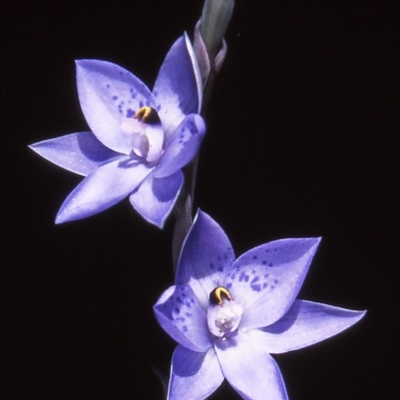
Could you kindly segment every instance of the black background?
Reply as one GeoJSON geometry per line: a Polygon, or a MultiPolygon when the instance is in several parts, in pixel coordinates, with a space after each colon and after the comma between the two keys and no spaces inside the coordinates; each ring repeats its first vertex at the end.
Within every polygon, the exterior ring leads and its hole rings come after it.
{"type": "MultiPolygon", "coordinates": [[[[397,210],[394,191],[398,185],[398,109],[396,102],[399,9],[395,2],[332,1],[327,4],[317,1],[238,1],[227,37],[229,53],[217,83],[207,119],[208,132],[201,150],[195,203],[217,220],[228,234],[238,255],[258,244],[284,237],[320,236],[324,237],[300,295],[304,298],[354,309],[369,309],[365,318],[350,330],[329,341],[295,352],[277,356],[291,399],[393,399],[398,397],[398,338],[395,331],[399,316],[399,272],[397,210]]],[[[151,308],[161,292],[173,282],[170,248],[172,219],[162,231],[145,223],[126,200],[93,218],[58,226],[52,224],[60,204],[81,178],[48,163],[29,150],[27,144],[87,128],[77,100],[74,59],[94,58],[112,61],[130,70],[151,87],[170,44],[186,29],[191,36],[203,2],[181,0],[96,2],[71,0],[67,2],[41,1],[3,6],[2,39],[2,171],[2,253],[0,269],[1,322],[0,391],[1,399],[162,399],[162,388],[152,368],[167,372],[174,343],[156,324],[151,308]]],[[[215,399],[240,399],[226,383],[210,398],[215,399]]]]}

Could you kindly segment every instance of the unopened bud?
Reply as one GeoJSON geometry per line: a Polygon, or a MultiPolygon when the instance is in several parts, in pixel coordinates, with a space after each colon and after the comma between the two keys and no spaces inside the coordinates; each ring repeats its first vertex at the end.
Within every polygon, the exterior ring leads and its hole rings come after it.
{"type": "Polygon", "coordinates": [[[215,57],[222,45],[223,39],[229,23],[231,19],[234,5],[234,0],[205,0],[201,20],[201,34],[209,56],[210,61],[212,64],[215,57]]]}

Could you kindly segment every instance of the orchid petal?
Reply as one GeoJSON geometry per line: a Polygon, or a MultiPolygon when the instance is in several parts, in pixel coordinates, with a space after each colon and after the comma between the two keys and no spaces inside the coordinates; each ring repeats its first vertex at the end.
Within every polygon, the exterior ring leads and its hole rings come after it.
{"type": "Polygon", "coordinates": [[[222,285],[226,274],[234,260],[234,253],[230,241],[220,226],[206,214],[199,210],[183,245],[178,264],[176,279],[177,284],[187,284],[191,286],[203,308],[207,309],[210,292],[216,287],[222,285]]]}
{"type": "Polygon", "coordinates": [[[211,345],[209,334],[206,323],[206,316],[205,312],[201,307],[197,299],[192,290],[189,286],[178,286],[171,287],[164,292],[153,308],[156,318],[165,331],[175,340],[180,344],[189,349],[197,352],[207,350],[211,345]]]}
{"type": "Polygon", "coordinates": [[[245,309],[242,317],[241,326],[248,329],[262,327],[272,324],[282,317],[291,306],[295,299],[303,282],[320,240],[319,238],[307,238],[303,239],[286,239],[274,241],[257,247],[247,252],[237,259],[232,267],[232,271],[226,280],[225,285],[230,291],[232,298],[245,309]]]}
{"type": "Polygon", "coordinates": [[[132,118],[139,109],[144,106],[155,107],[150,91],[141,81],[128,71],[117,65],[109,62],[97,60],[79,60],[76,62],[77,68],[77,82],[80,104],[87,122],[95,136],[107,147],[117,152],[129,155],[131,151],[131,135],[128,135],[121,130],[121,124],[127,119],[132,118]]]}
{"type": "Polygon", "coordinates": [[[134,190],[151,171],[147,166],[129,158],[125,157],[107,164],[99,168],[85,178],[70,194],[64,202],[59,211],[56,218],[56,223],[61,223],[81,219],[98,213],[110,207],[126,197],[134,190]]]}
{"type": "Polygon", "coordinates": [[[163,178],[154,178],[153,174],[149,175],[135,192],[131,194],[129,199],[134,208],[149,222],[161,228],[162,228],[175,203],[183,184],[183,175],[181,171],[178,171],[170,176],[163,178]]]}
{"type": "Polygon", "coordinates": [[[194,352],[179,345],[175,350],[172,359],[172,363],[171,374],[167,399],[170,400],[180,400],[184,399],[197,400],[203,400],[213,393],[221,384],[224,378],[214,349],[211,347],[206,353],[194,352]]]}
{"type": "Polygon", "coordinates": [[[35,143],[29,146],[34,151],[46,159],[63,168],[80,175],[86,176],[101,166],[121,156],[121,154],[113,151],[104,146],[91,132],[80,132],[71,134],[35,143]]]}
{"type": "Polygon", "coordinates": [[[155,169],[153,173],[155,177],[160,178],[168,176],[179,170],[186,165],[193,159],[197,152],[205,134],[206,128],[202,117],[196,114],[189,114],[183,121],[167,142],[165,151],[158,165],[155,169]]]}
{"type": "Polygon", "coordinates": [[[162,121],[167,137],[177,128],[186,115],[200,112],[202,90],[200,73],[198,67],[197,60],[195,56],[190,42],[186,35],[179,38],[173,45],[169,51],[160,70],[154,86],[153,93],[157,106],[157,110],[162,121]]]}
{"type": "Polygon", "coordinates": [[[314,302],[301,300],[296,300],[291,307],[283,317],[272,325],[261,329],[256,329],[248,332],[254,337],[257,337],[258,342],[263,341],[263,347],[270,353],[282,353],[309,346],[329,338],[339,333],[348,328],[357,322],[365,315],[365,311],[355,311],[314,302]]]}
{"type": "Polygon", "coordinates": [[[270,355],[260,347],[258,341],[245,333],[239,332],[240,333],[224,342],[218,342],[214,346],[224,375],[235,390],[246,400],[283,400],[288,399],[284,382],[280,370],[276,363],[270,355]]]}

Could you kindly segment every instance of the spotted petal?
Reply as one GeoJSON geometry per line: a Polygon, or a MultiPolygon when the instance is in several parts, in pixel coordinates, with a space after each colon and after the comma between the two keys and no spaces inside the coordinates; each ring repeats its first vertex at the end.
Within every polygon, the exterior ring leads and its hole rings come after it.
{"type": "Polygon", "coordinates": [[[163,227],[168,216],[171,212],[180,192],[183,182],[183,176],[182,172],[178,170],[173,175],[158,179],[159,178],[154,178],[153,173],[147,177],[136,191],[132,193],[129,200],[135,209],[149,222],[161,228],[163,227]]]}
{"type": "Polygon", "coordinates": [[[220,226],[206,214],[199,210],[184,243],[179,259],[176,280],[177,284],[187,284],[191,286],[203,308],[207,309],[210,293],[216,286],[220,286],[224,281],[225,273],[234,261],[234,253],[230,241],[220,226]]]}
{"type": "Polygon", "coordinates": [[[241,326],[249,329],[267,326],[279,320],[293,304],[303,282],[320,240],[319,238],[306,238],[304,239],[285,239],[271,242],[257,247],[245,253],[235,261],[231,272],[227,277],[225,285],[230,291],[233,299],[245,309],[242,317],[241,326]]]}
{"type": "Polygon", "coordinates": [[[224,375],[235,390],[246,400],[284,400],[288,399],[282,375],[276,363],[270,355],[260,347],[259,342],[245,333],[241,332],[238,335],[224,342],[219,342],[214,346],[224,375]]]}
{"type": "Polygon", "coordinates": [[[129,155],[131,151],[131,136],[124,133],[121,129],[121,125],[124,119],[132,117],[139,108],[146,106],[155,107],[150,91],[142,82],[131,73],[118,65],[109,62],[97,60],[78,60],[76,64],[78,93],[81,107],[87,122],[94,135],[107,147],[117,152],[129,155]]]}
{"type": "Polygon", "coordinates": [[[224,379],[215,351],[211,346],[207,352],[194,352],[179,345],[174,352],[172,360],[170,383],[169,382],[168,400],[180,400],[184,399],[197,400],[201,400],[206,398],[214,392],[220,385],[224,379]]]}
{"type": "Polygon", "coordinates": [[[129,195],[142,181],[152,170],[140,163],[125,156],[125,157],[107,164],[99,168],[85,178],[70,194],[64,202],[59,211],[56,218],[56,223],[61,223],[81,219],[98,213],[110,207],[129,195]]]}
{"type": "Polygon", "coordinates": [[[282,353],[312,345],[335,335],[350,327],[357,322],[365,315],[365,311],[357,311],[345,309],[315,302],[300,300],[296,300],[286,314],[278,321],[271,325],[260,330],[256,329],[249,332],[260,344],[264,349],[270,353],[282,353]]]}
{"type": "Polygon", "coordinates": [[[31,149],[46,159],[61,167],[77,174],[85,176],[92,172],[101,166],[121,156],[121,154],[113,151],[104,146],[91,132],[79,132],[52,139],[42,141],[29,146],[31,149]]]}
{"type": "Polygon", "coordinates": [[[193,159],[197,152],[205,134],[206,128],[203,120],[199,115],[193,114],[189,114],[182,122],[167,142],[165,151],[158,165],[154,171],[154,177],[161,178],[171,175],[182,168],[193,159]]]}
{"type": "Polygon", "coordinates": [[[202,88],[201,77],[191,43],[185,34],[175,42],[169,51],[160,70],[154,86],[153,93],[157,106],[157,110],[162,121],[167,137],[174,132],[185,116],[191,113],[196,113],[200,112],[202,88]]]}
{"type": "Polygon", "coordinates": [[[197,352],[206,351],[211,345],[209,334],[206,322],[206,316],[191,288],[187,286],[176,285],[171,287],[164,292],[153,308],[158,321],[165,331],[175,340],[180,344],[189,349],[197,352]]]}

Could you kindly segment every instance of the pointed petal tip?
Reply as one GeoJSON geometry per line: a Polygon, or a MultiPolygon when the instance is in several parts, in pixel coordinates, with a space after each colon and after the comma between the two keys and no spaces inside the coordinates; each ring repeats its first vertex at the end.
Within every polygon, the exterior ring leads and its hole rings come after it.
{"type": "Polygon", "coordinates": [[[193,219],[192,225],[190,229],[191,231],[197,223],[201,223],[208,220],[214,222],[212,223],[216,223],[210,216],[199,208],[198,208],[196,213],[193,219]]]}
{"type": "Polygon", "coordinates": [[[355,315],[355,322],[357,322],[363,318],[366,314],[368,310],[354,310],[354,313],[359,315],[355,315]]]}
{"type": "Polygon", "coordinates": [[[305,237],[307,238],[303,238],[293,239],[300,242],[307,243],[309,246],[309,250],[312,250],[314,254],[315,253],[322,239],[322,237],[305,237]]]}
{"type": "Polygon", "coordinates": [[[156,227],[160,229],[161,230],[163,229],[167,218],[167,216],[166,216],[162,219],[151,219],[143,215],[142,216],[147,222],[156,227]]]}
{"type": "Polygon", "coordinates": [[[56,224],[54,225],[59,225],[76,220],[81,219],[79,218],[75,218],[68,216],[68,213],[65,213],[63,207],[62,207],[57,214],[54,223],[56,224]]]}
{"type": "Polygon", "coordinates": [[[60,225],[66,222],[68,222],[68,219],[64,219],[61,215],[57,214],[57,215],[54,222],[56,226],[57,225],[60,225]]]}
{"type": "Polygon", "coordinates": [[[314,242],[314,246],[317,247],[318,247],[322,239],[322,237],[313,237],[315,238],[311,238],[314,242]]]}
{"type": "Polygon", "coordinates": [[[39,150],[41,143],[44,143],[41,141],[39,142],[37,142],[30,144],[27,145],[28,148],[38,154],[41,155],[39,150]]]}

